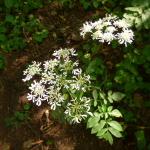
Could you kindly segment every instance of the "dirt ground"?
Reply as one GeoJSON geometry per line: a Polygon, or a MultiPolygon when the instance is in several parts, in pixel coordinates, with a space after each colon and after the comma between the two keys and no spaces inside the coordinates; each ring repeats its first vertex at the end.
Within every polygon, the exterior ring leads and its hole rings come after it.
{"type": "MultiPolygon", "coordinates": [[[[91,134],[84,124],[70,125],[69,124],[65,125],[64,124],[49,116],[50,112],[50,106],[44,101],[41,106],[37,106],[30,101],[29,103],[31,107],[27,113],[29,115],[29,119],[27,120],[20,121],[18,127],[11,126],[7,127],[5,121],[6,117],[11,117],[15,111],[21,111],[23,107],[28,101],[26,98],[27,93],[29,92],[27,84],[22,81],[23,77],[23,72],[26,68],[26,63],[30,63],[34,61],[42,62],[51,58],[53,51],[61,48],[74,48],[77,50],[82,50],[83,45],[86,43],[86,40],[79,36],[79,29],[85,22],[90,20],[94,14],[98,14],[102,17],[104,17],[106,12],[104,10],[92,9],[84,10],[78,0],[73,2],[73,9],[69,9],[67,10],[60,5],[56,4],[49,3],[43,7],[36,10],[29,11],[37,17],[40,21],[50,31],[49,36],[40,43],[33,44],[32,39],[32,35],[27,33],[27,45],[24,49],[14,50],[8,54],[1,52],[5,56],[4,69],[0,70],[0,150],[46,150],[138,150],[137,145],[136,138],[134,134],[137,130],[137,129],[133,127],[129,127],[125,130],[129,133],[124,140],[115,138],[112,147],[108,142],[103,139],[99,139],[94,135],[91,134]],[[54,40],[54,32],[58,35],[65,35],[67,38],[64,40],[54,40]],[[49,145],[45,145],[48,140],[53,143],[49,145]]],[[[148,126],[149,121],[144,121],[149,119],[149,110],[145,110],[145,118],[137,123],[136,125],[148,126]]],[[[150,137],[148,133],[150,130],[147,129],[145,135],[146,139],[150,142],[150,137]]],[[[102,57],[111,57],[111,55],[107,55],[106,53],[102,53],[102,57]]]]}

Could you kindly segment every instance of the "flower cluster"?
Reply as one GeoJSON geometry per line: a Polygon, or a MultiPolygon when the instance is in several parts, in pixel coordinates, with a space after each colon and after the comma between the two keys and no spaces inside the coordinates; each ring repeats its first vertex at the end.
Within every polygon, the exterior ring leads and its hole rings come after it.
{"type": "MultiPolygon", "coordinates": [[[[28,67],[24,72],[24,75],[26,75],[26,78],[22,79],[25,83],[25,81],[29,81],[35,74],[41,75],[41,80],[38,82],[34,80],[30,87],[28,88],[32,91],[29,93],[27,93],[27,99],[37,103],[35,104],[39,106],[40,106],[42,101],[46,100],[51,107],[52,110],[55,110],[57,106],[61,106],[61,105],[65,100],[61,92],[63,87],[69,91],[76,90],[74,91],[81,90],[86,91],[87,84],[90,83],[90,76],[82,73],[82,69],[80,68],[75,68],[79,65],[78,61],[74,62],[70,59],[72,56],[76,56],[78,54],[74,53],[76,52],[73,48],[71,49],[66,49],[68,48],[58,50],[54,51],[53,56],[57,57],[56,58],[52,60],[44,61],[43,68],[42,70],[40,67],[41,63],[32,62],[33,64],[28,67]],[[69,74],[68,76],[68,72],[69,71],[73,74],[69,74]]],[[[76,106],[73,100],[70,102],[74,103],[74,104],[68,103],[67,109],[64,113],[71,112],[73,109],[75,112],[73,116],[72,114],[73,121],[78,123],[80,119],[88,116],[82,113],[88,113],[91,115],[93,114],[89,112],[90,107],[88,106],[88,102],[91,100],[84,97],[79,100],[81,100],[80,104],[84,103],[80,109],[76,106]],[[79,112],[82,112],[81,115],[79,112]],[[68,107],[70,106],[71,108],[68,107]],[[87,108],[86,110],[84,109],[87,108]]]]}
{"type": "Polygon", "coordinates": [[[74,102],[72,103],[68,103],[66,111],[63,113],[67,114],[72,118],[72,122],[75,123],[75,122],[80,123],[81,120],[86,118],[87,117],[86,113],[92,116],[94,115],[90,112],[89,113],[90,107],[88,103],[89,101],[90,103],[90,98],[83,97],[79,99],[81,100],[80,101],[76,100],[78,99],[76,98],[70,101],[74,102]]]}
{"type": "Polygon", "coordinates": [[[80,30],[82,30],[79,34],[83,36],[84,39],[87,32],[91,32],[93,34],[91,35],[93,40],[96,39],[103,43],[106,41],[109,45],[111,41],[117,39],[120,44],[122,44],[124,43],[127,48],[127,43],[131,43],[130,44],[133,42],[133,38],[134,34],[133,31],[128,29],[129,26],[130,28],[130,24],[126,23],[125,19],[118,19],[118,17],[117,16],[113,16],[109,14],[109,16],[106,15],[106,17],[95,22],[94,23],[90,22],[91,23],[85,22],[80,30]],[[117,35],[116,33],[117,31],[117,35]],[[93,30],[95,31],[92,31],[93,30]]]}

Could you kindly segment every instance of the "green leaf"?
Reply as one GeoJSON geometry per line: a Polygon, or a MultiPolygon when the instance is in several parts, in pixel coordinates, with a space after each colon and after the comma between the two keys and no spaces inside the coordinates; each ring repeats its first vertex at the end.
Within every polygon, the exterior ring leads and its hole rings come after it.
{"type": "Polygon", "coordinates": [[[13,21],[13,16],[11,15],[7,15],[5,19],[6,21],[11,22],[13,21]]]}
{"type": "Polygon", "coordinates": [[[102,65],[102,61],[98,56],[96,59],[96,64],[97,66],[101,66],[102,65]]]}
{"type": "Polygon", "coordinates": [[[124,98],[125,96],[125,94],[118,92],[114,92],[111,96],[112,99],[116,101],[118,101],[124,98]]]}
{"type": "Polygon", "coordinates": [[[149,18],[150,14],[149,9],[147,9],[143,12],[145,13],[142,13],[142,21],[144,25],[144,26],[146,29],[150,29],[150,16],[149,18]]]}
{"type": "Polygon", "coordinates": [[[99,2],[95,1],[94,0],[93,5],[96,9],[99,5],[99,2]]]}
{"type": "Polygon", "coordinates": [[[22,120],[24,120],[24,114],[22,113],[19,114],[19,119],[22,120]]]}
{"type": "Polygon", "coordinates": [[[91,61],[88,66],[86,70],[86,73],[89,74],[94,72],[95,65],[96,63],[96,59],[92,61],[91,61]]]}
{"type": "Polygon", "coordinates": [[[87,44],[83,46],[83,49],[87,50],[90,49],[90,46],[87,44]]]}
{"type": "Polygon", "coordinates": [[[101,136],[105,134],[105,132],[109,129],[105,128],[104,129],[100,129],[102,130],[98,132],[96,136],[101,136]]]}
{"type": "Polygon", "coordinates": [[[9,46],[13,46],[13,42],[14,43],[12,39],[11,38],[8,42],[9,46]]]}
{"type": "Polygon", "coordinates": [[[7,123],[11,122],[11,118],[7,117],[5,121],[7,123]]]}
{"type": "Polygon", "coordinates": [[[5,43],[5,45],[1,45],[2,50],[7,53],[10,52],[11,52],[11,48],[9,47],[8,43],[5,43]]]}
{"type": "Polygon", "coordinates": [[[150,54],[149,55],[150,47],[147,45],[145,45],[144,49],[142,51],[142,55],[147,56],[149,56],[150,54]]]}
{"type": "Polygon", "coordinates": [[[83,5],[84,9],[87,9],[91,4],[88,2],[84,2],[83,5]]]}
{"type": "Polygon", "coordinates": [[[4,3],[7,8],[9,8],[13,6],[14,0],[5,0],[4,3]]]}
{"type": "Polygon", "coordinates": [[[107,109],[107,112],[111,112],[113,108],[113,106],[109,106],[107,109]]]}
{"type": "Polygon", "coordinates": [[[97,123],[99,122],[100,118],[100,114],[96,116],[94,116],[89,118],[87,124],[87,128],[91,128],[92,127],[97,123]]]}
{"type": "Polygon", "coordinates": [[[3,54],[0,54],[0,59],[4,59],[4,58],[3,54]]]}
{"type": "Polygon", "coordinates": [[[112,115],[116,117],[122,117],[122,115],[119,110],[115,109],[111,112],[111,116],[112,115]]]}
{"type": "Polygon", "coordinates": [[[122,76],[115,76],[114,80],[118,83],[120,84],[124,83],[124,77],[122,76]]]}
{"type": "Polygon", "coordinates": [[[95,88],[92,92],[93,97],[96,101],[98,98],[98,93],[96,89],[95,88]]]}
{"type": "Polygon", "coordinates": [[[124,86],[125,91],[127,92],[132,90],[132,84],[130,82],[126,82],[124,86]]]}
{"type": "Polygon", "coordinates": [[[138,56],[134,56],[133,61],[133,63],[138,64],[140,64],[140,57],[138,56]]]}
{"type": "Polygon", "coordinates": [[[138,150],[139,149],[140,150],[144,149],[145,145],[146,147],[146,142],[143,130],[140,130],[134,133],[137,139],[138,150]]]}
{"type": "Polygon", "coordinates": [[[48,140],[46,143],[46,145],[51,145],[53,143],[48,140]]]}
{"type": "Polygon", "coordinates": [[[91,50],[93,53],[98,53],[98,48],[96,47],[92,47],[91,50]]]}
{"type": "Polygon", "coordinates": [[[14,114],[15,117],[18,117],[20,114],[20,112],[16,111],[14,114]]]}
{"type": "Polygon", "coordinates": [[[123,129],[121,125],[116,121],[110,121],[112,122],[107,122],[111,127],[119,131],[123,131],[123,129]]]}
{"type": "Polygon", "coordinates": [[[107,134],[108,140],[111,145],[113,144],[113,140],[112,136],[108,131],[107,134]]]}
{"type": "Polygon", "coordinates": [[[105,126],[106,122],[105,120],[101,120],[100,122],[95,124],[92,128],[91,134],[92,132],[92,134],[98,132],[105,126]]]}
{"type": "Polygon", "coordinates": [[[30,104],[26,104],[24,107],[25,110],[28,110],[30,108],[30,104]]]}
{"type": "Polygon", "coordinates": [[[1,41],[5,41],[6,40],[6,36],[4,34],[0,34],[0,39],[1,41]]]}
{"type": "Polygon", "coordinates": [[[146,62],[146,57],[145,56],[141,56],[140,59],[140,63],[143,64],[146,62]]]}
{"type": "Polygon", "coordinates": [[[135,75],[138,75],[138,72],[136,68],[136,65],[132,64],[131,64],[127,67],[129,71],[135,75]]]}
{"type": "Polygon", "coordinates": [[[143,78],[140,76],[138,76],[136,77],[138,81],[143,81],[143,78]]]}
{"type": "Polygon", "coordinates": [[[118,138],[122,137],[122,134],[117,130],[111,127],[109,127],[109,130],[114,136],[118,138]]]}
{"type": "Polygon", "coordinates": [[[141,50],[137,49],[134,49],[134,53],[138,55],[142,54],[141,53],[141,50]]]}
{"type": "Polygon", "coordinates": [[[150,101],[146,101],[141,105],[145,107],[150,107],[150,101]]]}
{"type": "Polygon", "coordinates": [[[97,67],[95,67],[94,70],[94,72],[98,74],[102,74],[103,72],[103,70],[97,67]]]}
{"type": "Polygon", "coordinates": [[[79,0],[81,4],[82,2],[82,4],[85,3],[85,0],[79,0]]]}
{"type": "MultiPolygon", "coordinates": [[[[86,55],[82,56],[82,60],[85,64],[86,63],[89,61],[91,55],[89,54],[84,54],[86,55]]],[[[93,68],[93,70],[94,70],[94,69],[93,68]]]]}
{"type": "Polygon", "coordinates": [[[15,121],[14,124],[14,125],[16,128],[19,124],[19,122],[15,121]]]}
{"type": "Polygon", "coordinates": [[[24,120],[28,119],[29,117],[25,112],[24,116],[24,120]]]}

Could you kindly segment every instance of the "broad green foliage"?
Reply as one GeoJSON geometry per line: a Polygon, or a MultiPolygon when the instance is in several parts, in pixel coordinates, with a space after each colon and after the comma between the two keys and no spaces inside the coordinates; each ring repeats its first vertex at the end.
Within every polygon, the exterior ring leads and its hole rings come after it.
{"type": "Polygon", "coordinates": [[[146,146],[146,142],[143,130],[140,130],[136,132],[135,131],[135,135],[137,140],[138,149],[141,150],[146,146]]]}
{"type": "Polygon", "coordinates": [[[136,27],[138,31],[142,29],[143,25],[146,29],[149,29],[150,27],[150,1],[148,0],[132,0],[131,2],[131,6],[133,7],[127,7],[125,8],[126,12],[123,16],[127,19],[130,24],[135,25],[135,27],[136,27]]]}
{"type": "Polygon", "coordinates": [[[0,11],[3,11],[3,20],[1,20],[2,25],[0,27],[0,45],[4,52],[5,51],[7,53],[11,51],[11,48],[16,49],[22,48],[26,46],[26,32],[35,32],[33,35],[33,39],[34,43],[39,42],[41,42],[43,38],[46,38],[49,32],[49,31],[44,28],[32,14],[28,16],[27,17],[27,12],[28,14],[29,10],[39,7],[42,7],[43,5],[40,0],[37,0],[33,2],[29,0],[25,1],[25,2],[22,0],[4,0],[3,4],[2,2],[1,4],[0,11]],[[17,13],[20,11],[18,10],[24,10],[20,13],[17,13]],[[23,38],[22,35],[20,34],[23,34],[23,38]]]}

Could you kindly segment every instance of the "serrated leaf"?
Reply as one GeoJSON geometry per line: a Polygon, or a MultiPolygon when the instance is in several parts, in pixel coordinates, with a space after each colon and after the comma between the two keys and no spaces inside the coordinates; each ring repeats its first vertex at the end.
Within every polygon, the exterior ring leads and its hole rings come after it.
{"type": "Polygon", "coordinates": [[[109,127],[109,130],[114,136],[118,138],[122,137],[122,134],[117,130],[111,127],[109,127]]]}
{"type": "Polygon", "coordinates": [[[89,118],[87,124],[87,128],[91,128],[92,127],[97,123],[99,122],[100,118],[100,113],[99,116],[94,116],[89,118]]]}
{"type": "Polygon", "coordinates": [[[119,131],[123,131],[123,129],[121,125],[116,121],[110,121],[112,122],[107,122],[111,127],[119,131]]]}
{"type": "Polygon", "coordinates": [[[101,120],[100,122],[95,124],[92,128],[91,134],[92,132],[92,134],[98,132],[105,126],[106,122],[105,120],[101,120]]]}
{"type": "Polygon", "coordinates": [[[109,129],[105,128],[104,129],[100,129],[102,130],[98,132],[96,136],[101,136],[105,134],[105,132],[109,129]]]}
{"type": "Polygon", "coordinates": [[[110,113],[114,116],[117,117],[122,117],[122,115],[119,110],[115,109],[110,113]]]}

